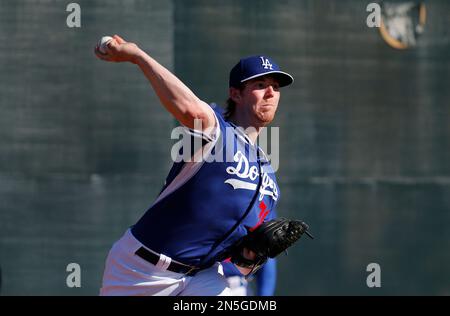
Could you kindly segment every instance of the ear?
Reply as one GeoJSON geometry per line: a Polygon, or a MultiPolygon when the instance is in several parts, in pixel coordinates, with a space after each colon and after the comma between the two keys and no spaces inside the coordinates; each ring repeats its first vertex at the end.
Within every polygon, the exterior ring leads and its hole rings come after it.
{"type": "Polygon", "coordinates": [[[239,89],[232,87],[230,87],[229,90],[229,97],[237,104],[239,104],[241,100],[241,91],[239,89]]]}

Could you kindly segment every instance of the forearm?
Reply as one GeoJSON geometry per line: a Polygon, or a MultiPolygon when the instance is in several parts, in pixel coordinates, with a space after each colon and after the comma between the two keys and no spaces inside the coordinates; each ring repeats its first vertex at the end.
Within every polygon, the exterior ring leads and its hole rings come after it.
{"type": "Polygon", "coordinates": [[[182,124],[190,128],[195,128],[194,123],[195,119],[201,120],[203,130],[215,125],[215,117],[212,110],[207,104],[196,97],[194,93],[177,78],[177,77],[138,47],[135,43],[127,42],[118,35],[114,35],[112,39],[102,48],[103,52],[99,50],[99,44],[95,48],[95,54],[100,59],[111,62],[130,62],[138,65],[150,83],[161,102],[170,113],[182,124]]]}
{"type": "MultiPolygon", "coordinates": [[[[256,256],[256,254],[252,251],[246,248],[245,247],[242,251],[242,256],[247,259],[250,260],[255,260],[256,256]]],[[[240,266],[236,264],[235,263],[236,268],[244,275],[248,275],[253,269],[240,266]]]]}
{"type": "Polygon", "coordinates": [[[186,85],[167,69],[143,51],[139,49],[135,61],[146,77],[163,105],[179,122],[193,129],[194,119],[198,119],[202,120],[203,125],[208,125],[208,114],[207,109],[208,105],[199,99],[186,85]]]}

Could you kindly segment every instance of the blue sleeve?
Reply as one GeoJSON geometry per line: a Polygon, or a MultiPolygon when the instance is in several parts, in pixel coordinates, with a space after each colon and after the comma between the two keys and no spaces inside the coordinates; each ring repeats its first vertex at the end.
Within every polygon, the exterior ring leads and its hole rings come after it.
{"type": "Polygon", "coordinates": [[[275,291],[276,285],[276,259],[269,258],[266,263],[256,274],[256,283],[257,283],[256,287],[257,296],[273,296],[275,291]]]}

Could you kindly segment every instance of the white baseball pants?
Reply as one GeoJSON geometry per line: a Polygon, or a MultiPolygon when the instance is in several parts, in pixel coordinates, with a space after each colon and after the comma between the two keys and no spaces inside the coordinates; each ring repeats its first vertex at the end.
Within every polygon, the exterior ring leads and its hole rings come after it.
{"type": "Polygon", "coordinates": [[[114,244],[107,257],[105,267],[100,295],[105,296],[225,296],[232,295],[225,277],[224,278],[222,266],[218,263],[207,269],[203,270],[192,276],[186,276],[183,274],[172,272],[165,269],[170,258],[163,256],[155,266],[135,254],[136,250],[143,246],[132,234],[129,228],[124,235],[114,244]]]}

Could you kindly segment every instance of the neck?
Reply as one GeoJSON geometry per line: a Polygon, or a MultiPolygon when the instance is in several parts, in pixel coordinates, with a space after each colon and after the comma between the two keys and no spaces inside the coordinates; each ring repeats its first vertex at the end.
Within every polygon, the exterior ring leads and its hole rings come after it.
{"type": "Polygon", "coordinates": [[[238,119],[240,118],[235,114],[231,116],[230,115],[229,121],[230,121],[237,126],[243,128],[246,134],[252,142],[252,143],[256,143],[257,138],[259,135],[264,126],[255,126],[255,124],[252,124],[246,120],[242,119],[238,119]]]}

